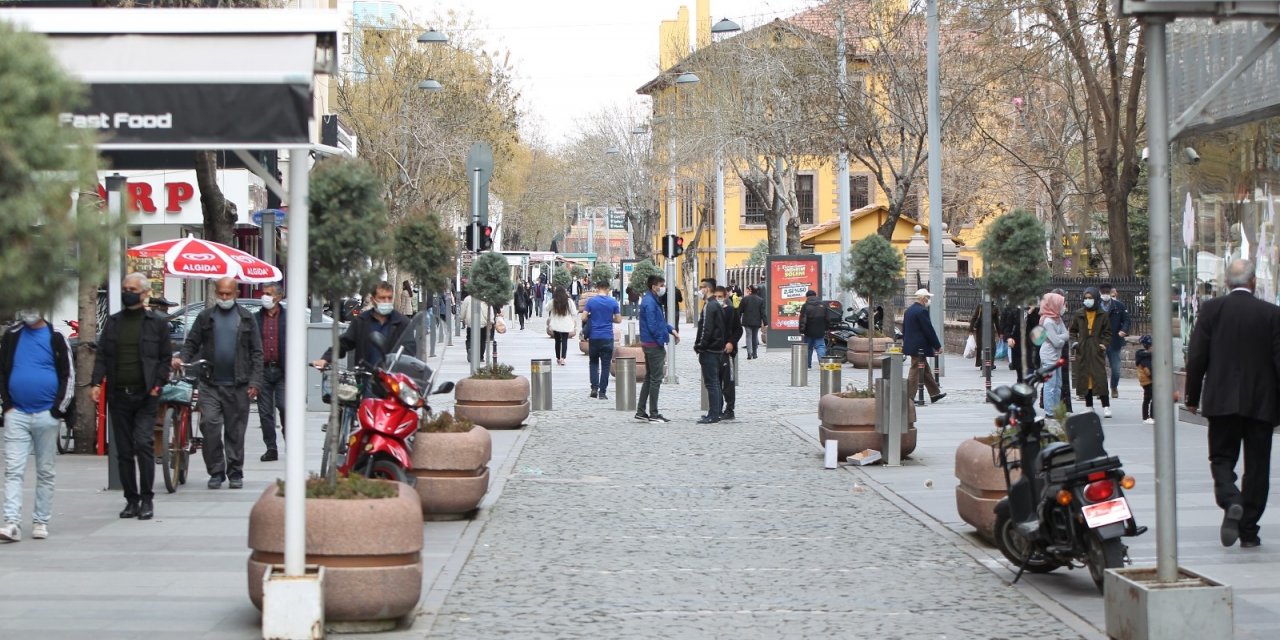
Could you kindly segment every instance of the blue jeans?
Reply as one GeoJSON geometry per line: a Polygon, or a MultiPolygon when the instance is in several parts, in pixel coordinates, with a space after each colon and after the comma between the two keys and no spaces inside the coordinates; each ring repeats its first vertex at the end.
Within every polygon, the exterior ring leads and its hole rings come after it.
{"type": "Polygon", "coordinates": [[[1043,388],[1044,411],[1050,416],[1054,415],[1058,406],[1061,401],[1061,385],[1063,377],[1061,369],[1055,371],[1050,379],[1044,383],[1043,388]]]}
{"type": "Polygon", "coordinates": [[[826,356],[826,346],[824,337],[813,338],[805,336],[804,339],[806,345],[808,345],[808,367],[811,368],[813,364],[815,350],[819,358],[826,356]]]}
{"type": "Polygon", "coordinates": [[[1110,388],[1114,389],[1118,388],[1121,366],[1121,348],[1113,349],[1108,348],[1106,352],[1110,371],[1110,388]]]}
{"type": "Polygon", "coordinates": [[[31,414],[14,409],[6,413],[4,434],[6,462],[6,474],[4,509],[4,522],[19,524],[21,517],[23,484],[28,456],[34,454],[36,460],[37,478],[33,516],[33,523],[46,524],[50,521],[54,489],[56,448],[58,432],[61,421],[55,418],[47,411],[31,414]]]}
{"type": "Polygon", "coordinates": [[[713,352],[700,352],[699,361],[701,367],[703,383],[707,390],[709,402],[709,409],[707,417],[712,420],[720,419],[723,406],[723,392],[720,378],[725,354],[713,352]]]}
{"type": "Polygon", "coordinates": [[[601,394],[606,394],[610,375],[610,366],[615,346],[611,335],[609,339],[590,339],[589,344],[589,368],[590,382],[592,390],[597,390],[601,394]]]}

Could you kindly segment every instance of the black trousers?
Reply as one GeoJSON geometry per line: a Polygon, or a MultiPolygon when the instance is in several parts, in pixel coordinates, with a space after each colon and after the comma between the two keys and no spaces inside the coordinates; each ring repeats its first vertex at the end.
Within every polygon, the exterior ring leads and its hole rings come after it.
{"type": "Polygon", "coordinates": [[[720,378],[725,354],[721,352],[702,352],[698,353],[704,387],[708,390],[709,408],[707,417],[712,420],[720,420],[723,404],[723,393],[720,378]]]}
{"type": "Polygon", "coordinates": [[[553,332],[555,355],[556,359],[562,359],[567,358],[569,334],[568,332],[560,332],[553,332]]]}
{"type": "Polygon", "coordinates": [[[284,435],[285,413],[284,395],[286,383],[283,369],[276,365],[265,365],[263,371],[263,387],[258,391],[257,404],[264,444],[270,450],[277,450],[276,428],[277,424],[277,413],[282,437],[284,435]]]}
{"type": "Polygon", "coordinates": [[[1146,385],[1142,385],[1143,392],[1142,405],[1142,419],[1145,420],[1153,417],[1152,411],[1153,397],[1153,388],[1151,383],[1146,385]]]}
{"type": "Polygon", "coordinates": [[[734,354],[727,354],[723,357],[720,377],[725,413],[734,412],[735,408],[736,392],[736,378],[734,375],[734,368],[738,351],[735,349],[734,354]]]}
{"type": "Polygon", "coordinates": [[[1265,422],[1235,415],[1208,417],[1209,458],[1217,506],[1224,509],[1233,504],[1239,504],[1244,508],[1239,530],[1241,539],[1250,540],[1259,538],[1259,520],[1265,508],[1269,490],[1270,457],[1273,437],[1273,427],[1265,422]],[[1242,449],[1244,453],[1243,479],[1237,489],[1235,468],[1242,449]]]}
{"type": "Polygon", "coordinates": [[[1071,386],[1070,378],[1072,365],[1071,360],[1069,341],[1064,346],[1060,357],[1067,360],[1067,363],[1059,369],[1061,377],[1060,390],[1060,400],[1065,406],[1067,412],[1073,412],[1072,403],[1072,399],[1074,392],[1071,386]]]}
{"type": "Polygon", "coordinates": [[[159,399],[145,392],[127,393],[121,390],[112,390],[109,395],[107,408],[111,419],[111,436],[116,446],[116,462],[126,502],[136,505],[141,499],[152,500],[154,495],[153,488],[156,467],[154,433],[159,399]]]}
{"type": "MultiPolygon", "coordinates": [[[[482,366],[489,346],[489,330],[487,327],[480,329],[481,362],[482,366]]],[[[466,333],[466,348],[469,355],[472,335],[472,329],[468,326],[466,333]]],[[[470,361],[470,356],[468,356],[468,361],[470,361]]]]}

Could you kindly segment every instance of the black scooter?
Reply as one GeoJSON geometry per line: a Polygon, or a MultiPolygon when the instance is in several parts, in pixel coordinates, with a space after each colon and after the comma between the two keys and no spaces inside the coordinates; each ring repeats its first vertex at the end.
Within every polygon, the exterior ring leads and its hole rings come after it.
{"type": "Polygon", "coordinates": [[[995,536],[997,545],[1007,559],[1019,568],[1015,582],[1027,571],[1046,574],[1062,567],[1086,566],[1097,588],[1101,591],[1105,569],[1125,566],[1127,547],[1120,538],[1141,535],[1147,528],[1136,524],[1123,491],[1134,487],[1134,479],[1124,473],[1119,458],[1106,454],[1101,420],[1092,412],[1073,415],[1066,420],[1066,442],[1048,430],[1035,411],[1041,384],[1066,362],[1061,359],[1027,375],[1024,382],[988,391],[988,399],[1003,414],[995,420],[1001,435],[997,448],[999,466],[1004,468],[1009,495],[996,504],[995,536]],[[1021,470],[1021,477],[1013,481],[1012,470],[1021,470]]]}

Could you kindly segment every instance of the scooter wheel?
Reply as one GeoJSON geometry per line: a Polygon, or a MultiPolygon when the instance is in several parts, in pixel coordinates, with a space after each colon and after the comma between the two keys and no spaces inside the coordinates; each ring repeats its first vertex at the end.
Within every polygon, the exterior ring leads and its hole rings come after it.
{"type": "Polygon", "coordinates": [[[397,481],[414,486],[416,483],[416,477],[410,475],[401,467],[393,461],[384,459],[374,461],[369,473],[369,477],[374,478],[397,481]]]}
{"type": "Polygon", "coordinates": [[[1006,515],[997,513],[994,529],[996,544],[1005,558],[1017,568],[1025,567],[1027,571],[1034,573],[1049,573],[1063,566],[1040,552],[1032,550],[1030,543],[1017,533],[1011,519],[1006,515]]]}
{"type": "Polygon", "coordinates": [[[1086,550],[1086,562],[1090,575],[1099,591],[1103,592],[1103,582],[1106,569],[1113,568],[1123,568],[1127,548],[1120,539],[1116,538],[1102,540],[1096,532],[1091,531],[1086,536],[1085,542],[1086,550]]]}

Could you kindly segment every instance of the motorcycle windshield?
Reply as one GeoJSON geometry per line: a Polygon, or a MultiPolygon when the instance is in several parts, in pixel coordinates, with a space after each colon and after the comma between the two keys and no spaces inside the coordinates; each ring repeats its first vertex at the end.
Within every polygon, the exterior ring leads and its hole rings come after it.
{"type": "Polygon", "coordinates": [[[420,391],[425,393],[432,378],[432,370],[419,356],[423,355],[420,350],[425,349],[427,336],[425,327],[424,316],[420,314],[410,319],[410,325],[387,351],[382,366],[385,370],[406,375],[413,381],[420,391]]]}

